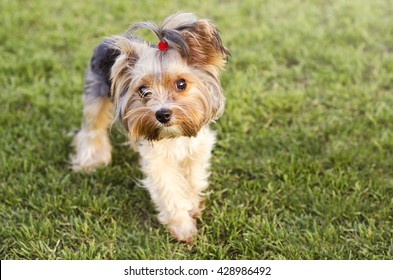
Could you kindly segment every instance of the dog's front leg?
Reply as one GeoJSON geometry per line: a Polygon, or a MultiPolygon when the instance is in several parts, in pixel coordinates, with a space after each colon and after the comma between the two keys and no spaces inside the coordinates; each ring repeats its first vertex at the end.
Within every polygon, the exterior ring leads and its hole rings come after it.
{"type": "Polygon", "coordinates": [[[210,164],[209,163],[210,158],[212,149],[215,142],[215,133],[207,127],[199,134],[198,140],[198,145],[195,145],[193,153],[184,162],[184,166],[186,170],[187,178],[192,189],[195,194],[194,199],[194,206],[191,212],[191,216],[196,217],[200,216],[205,207],[204,204],[204,193],[209,184],[208,183],[208,178],[210,174],[208,169],[210,164]]]}
{"type": "Polygon", "coordinates": [[[197,231],[195,219],[190,214],[194,207],[195,199],[195,193],[184,176],[184,171],[180,164],[172,159],[170,160],[164,157],[146,158],[142,157],[142,170],[147,177],[142,181],[144,187],[149,191],[151,196],[157,207],[158,212],[158,218],[161,223],[168,225],[170,233],[178,240],[189,243],[193,242],[193,238],[197,231]]]}

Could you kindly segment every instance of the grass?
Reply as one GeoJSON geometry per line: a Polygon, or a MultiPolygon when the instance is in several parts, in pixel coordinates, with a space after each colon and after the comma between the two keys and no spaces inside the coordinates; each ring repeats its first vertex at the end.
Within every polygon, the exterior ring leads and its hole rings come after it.
{"type": "Polygon", "coordinates": [[[393,259],[393,6],[389,0],[351,1],[340,0],[334,1],[259,1],[255,0],[194,2],[190,1],[165,2],[159,1],[44,1],[0,0],[0,259],[393,259]],[[138,156],[123,145],[124,137],[115,130],[112,134],[115,150],[112,165],[93,174],[75,174],[69,170],[70,139],[66,134],[78,128],[81,120],[83,77],[92,49],[103,37],[124,32],[131,23],[144,20],[158,22],[168,15],[179,10],[195,12],[198,16],[212,18],[221,29],[223,40],[232,53],[227,71],[221,76],[227,99],[226,113],[215,126],[219,138],[213,154],[207,209],[199,223],[200,233],[194,246],[176,243],[156,220],[154,207],[146,191],[136,186],[136,180],[143,176],[138,169],[138,156]]]}

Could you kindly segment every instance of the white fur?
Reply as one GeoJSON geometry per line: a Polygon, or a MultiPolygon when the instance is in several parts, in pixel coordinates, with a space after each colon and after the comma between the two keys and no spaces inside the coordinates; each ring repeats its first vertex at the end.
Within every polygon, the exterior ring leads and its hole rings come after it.
{"type": "Polygon", "coordinates": [[[163,53],[156,47],[133,36],[115,36],[99,45],[92,58],[85,84],[83,125],[81,130],[74,139],[76,154],[73,159],[73,170],[91,170],[101,165],[110,163],[111,156],[111,145],[106,131],[113,119],[113,108],[115,112],[115,120],[119,119],[126,129],[132,146],[141,155],[141,169],[145,175],[141,185],[149,191],[157,207],[159,221],[167,226],[174,237],[180,241],[191,242],[197,230],[195,217],[203,210],[203,194],[208,185],[208,170],[211,151],[215,142],[215,133],[209,129],[208,124],[219,117],[223,112],[225,100],[219,80],[219,73],[225,64],[228,52],[219,39],[217,29],[207,20],[199,20],[192,14],[179,13],[167,18],[160,28],[150,23],[137,23],[130,28],[131,32],[136,29],[146,27],[154,31],[162,42],[167,42],[170,48],[163,53]],[[97,72],[97,68],[108,59],[102,52],[108,55],[110,47],[119,52],[109,73],[97,72]],[[164,123],[157,118],[157,112],[162,109],[171,110],[171,120],[164,123]],[[109,86],[106,77],[110,74],[111,87],[110,91],[114,104],[105,95],[109,86]],[[187,81],[187,89],[178,89],[176,84],[180,78],[187,81]],[[149,96],[140,95],[141,86],[149,89],[149,96]]]}
{"type": "Polygon", "coordinates": [[[169,225],[169,229],[177,239],[184,241],[190,242],[193,236],[197,231],[193,215],[197,214],[201,210],[199,207],[202,200],[203,192],[208,186],[207,180],[209,175],[208,170],[209,162],[211,151],[215,141],[215,133],[211,131],[207,126],[200,131],[196,137],[180,137],[151,142],[144,140],[138,143],[137,149],[141,156],[141,168],[147,177],[142,181],[144,187],[150,192],[151,196],[157,207],[158,212],[158,218],[161,223],[169,225]]]}
{"type": "Polygon", "coordinates": [[[106,131],[100,130],[92,131],[88,131],[82,128],[74,138],[73,145],[76,150],[76,154],[72,158],[72,169],[75,171],[79,171],[81,170],[89,172],[100,166],[109,164],[111,161],[111,145],[106,131]]]}
{"type": "MultiPolygon", "coordinates": [[[[142,184],[149,192],[158,210],[158,218],[161,223],[168,225],[170,232],[180,241],[192,242],[193,237],[197,232],[195,216],[202,211],[201,206],[205,190],[208,186],[208,181],[209,174],[208,170],[211,151],[215,142],[215,133],[206,126],[194,137],[187,137],[167,138],[157,141],[140,140],[136,143],[131,142],[132,147],[141,155],[141,169],[145,175],[142,184]]],[[[75,136],[73,144],[76,148],[76,154],[72,159],[74,171],[91,171],[100,166],[108,164],[111,160],[111,146],[106,130],[88,131],[82,127],[81,131],[75,136]]]]}

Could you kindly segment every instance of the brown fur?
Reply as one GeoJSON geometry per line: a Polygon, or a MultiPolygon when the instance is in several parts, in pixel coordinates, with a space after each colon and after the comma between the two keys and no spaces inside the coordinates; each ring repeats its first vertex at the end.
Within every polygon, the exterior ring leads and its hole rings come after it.
{"type": "Polygon", "coordinates": [[[210,21],[197,19],[193,14],[179,13],[168,17],[160,27],[150,23],[137,23],[130,28],[130,34],[115,36],[102,42],[95,50],[86,76],[84,100],[84,119],[82,127],[74,139],[76,154],[72,160],[73,169],[90,171],[111,161],[111,147],[107,129],[113,117],[112,112],[114,107],[116,119],[121,121],[128,133],[129,139],[135,149],[141,156],[141,170],[147,175],[141,182],[143,187],[149,190],[158,210],[158,218],[161,223],[167,225],[169,230],[177,240],[190,243],[197,232],[196,218],[204,210],[203,196],[208,184],[209,173],[208,168],[212,149],[215,142],[215,133],[209,129],[209,124],[220,116],[224,108],[225,100],[219,80],[219,75],[225,64],[229,53],[222,43],[217,30],[210,21]],[[160,51],[156,46],[134,37],[131,32],[139,28],[148,28],[154,32],[160,41],[168,45],[168,50],[160,51]],[[107,96],[109,87],[111,100],[107,96]]]}
{"type": "Polygon", "coordinates": [[[182,34],[188,45],[190,54],[189,57],[189,64],[201,67],[209,67],[213,66],[219,69],[223,69],[226,62],[229,54],[228,50],[224,47],[221,41],[220,37],[216,28],[210,21],[201,19],[196,22],[194,26],[190,28],[183,31],[182,34]]]}
{"type": "MultiPolygon", "coordinates": [[[[210,21],[200,19],[185,25],[179,24],[178,31],[184,41],[187,52],[178,47],[162,52],[156,50],[146,43],[132,37],[114,36],[113,40],[115,48],[120,51],[120,55],[114,64],[111,71],[112,84],[111,91],[117,111],[117,116],[128,131],[131,138],[135,140],[143,138],[151,140],[158,140],[162,137],[195,136],[202,127],[213,119],[217,118],[222,113],[224,101],[218,77],[219,70],[223,69],[229,53],[222,43],[216,28],[210,21]],[[172,106],[172,119],[169,123],[161,124],[154,118],[159,106],[172,106]],[[184,79],[188,85],[183,91],[176,90],[175,84],[178,79],[184,79]],[[151,95],[147,97],[140,96],[139,88],[143,86],[148,88],[151,95]],[[178,129],[168,134],[161,131],[170,126],[176,126],[178,129]],[[145,63],[146,59],[150,61],[150,70],[141,70],[140,67],[146,67],[145,63]],[[188,72],[181,71],[182,64],[186,64],[189,68],[188,72]],[[179,67],[178,73],[172,71],[179,67]],[[172,65],[179,64],[174,69],[172,65]],[[183,61],[178,59],[179,54],[183,61]],[[179,129],[181,134],[177,134],[179,129]]],[[[176,30],[176,26],[167,21],[165,24],[170,26],[176,30]]],[[[150,26],[150,24],[142,24],[139,26],[150,26]]],[[[159,30],[155,30],[156,34],[161,34],[159,30]]]]}

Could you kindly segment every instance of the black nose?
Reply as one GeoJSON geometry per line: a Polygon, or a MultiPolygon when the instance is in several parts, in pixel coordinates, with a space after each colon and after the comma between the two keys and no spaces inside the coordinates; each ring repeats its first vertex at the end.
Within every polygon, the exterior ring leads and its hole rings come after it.
{"type": "Polygon", "coordinates": [[[171,118],[172,113],[171,110],[163,108],[163,109],[158,110],[155,115],[157,120],[162,123],[164,123],[164,124],[169,122],[171,118]]]}

